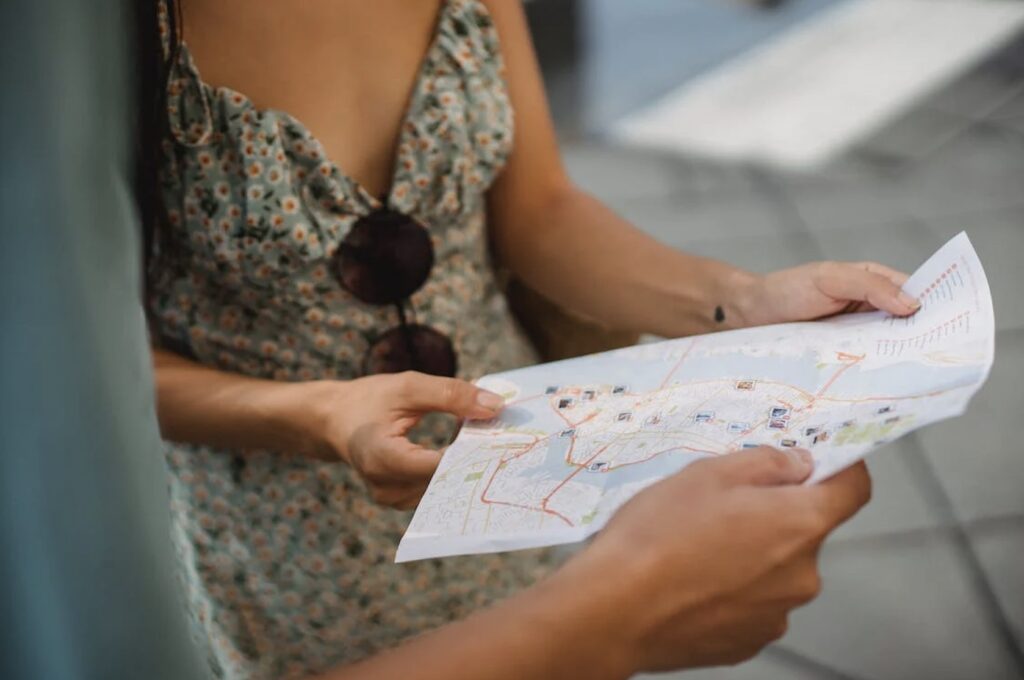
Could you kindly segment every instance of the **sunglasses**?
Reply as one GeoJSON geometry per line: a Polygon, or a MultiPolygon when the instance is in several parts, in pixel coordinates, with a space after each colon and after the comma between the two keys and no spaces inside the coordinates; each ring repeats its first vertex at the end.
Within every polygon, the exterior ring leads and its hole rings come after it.
{"type": "Polygon", "coordinates": [[[454,376],[456,372],[456,357],[451,340],[436,330],[407,319],[406,300],[424,285],[434,264],[434,249],[428,232],[424,226],[411,217],[383,206],[358,219],[339,245],[332,262],[333,273],[341,286],[362,302],[375,305],[396,305],[400,325],[383,333],[371,345],[363,362],[363,374],[392,373],[413,370],[440,376],[454,376]]]}

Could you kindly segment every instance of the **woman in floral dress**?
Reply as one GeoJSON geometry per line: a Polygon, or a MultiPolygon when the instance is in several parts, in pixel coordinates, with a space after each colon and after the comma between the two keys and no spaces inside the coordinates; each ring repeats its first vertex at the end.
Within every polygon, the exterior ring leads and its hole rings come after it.
{"type": "Polygon", "coordinates": [[[537,360],[509,311],[495,272],[499,264],[527,285],[569,309],[614,328],[676,336],[734,327],[821,317],[866,304],[904,315],[914,310],[899,288],[903,275],[873,263],[815,263],[762,276],[667,248],[647,237],[572,184],[563,170],[521,9],[514,0],[401,0],[353,1],[189,0],[180,6],[159,2],[159,66],[143,72],[154,106],[140,117],[143,144],[154,129],[162,138],[140,173],[143,216],[150,227],[148,301],[156,359],[159,418],[168,446],[173,512],[190,604],[218,674],[234,678],[291,677],[362,657],[462,615],[536,580],[546,570],[544,552],[393,564],[394,548],[459,418],[491,418],[501,407],[501,398],[472,386],[470,379],[537,360]]]}

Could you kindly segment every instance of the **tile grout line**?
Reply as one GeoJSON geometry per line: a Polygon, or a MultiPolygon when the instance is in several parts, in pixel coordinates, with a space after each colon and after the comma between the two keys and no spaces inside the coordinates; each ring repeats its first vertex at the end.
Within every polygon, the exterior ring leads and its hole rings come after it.
{"type": "MultiPolygon", "coordinates": [[[[881,549],[891,544],[905,545],[912,541],[929,541],[934,539],[948,537],[950,526],[939,523],[935,526],[930,526],[911,528],[892,531],[830,539],[827,545],[831,550],[836,551],[871,549],[881,549]]],[[[1024,514],[1009,514],[983,518],[969,522],[965,529],[984,531],[992,525],[1009,525],[1017,526],[1024,525],[1024,514]]]]}
{"type": "Polygon", "coordinates": [[[959,519],[954,504],[924,451],[922,443],[915,433],[908,436],[910,445],[904,455],[908,465],[924,483],[921,486],[926,499],[938,513],[942,531],[951,539],[958,559],[967,573],[969,585],[982,605],[990,624],[998,635],[999,641],[1014,663],[1019,677],[1024,678],[1024,647],[1018,639],[980,560],[971,542],[967,531],[959,519]]]}
{"type": "Polygon", "coordinates": [[[866,680],[861,676],[853,676],[814,659],[785,646],[781,642],[765,648],[764,653],[775,658],[784,664],[821,675],[828,680],[866,680]]]}
{"type": "Polygon", "coordinates": [[[745,170],[752,184],[756,191],[776,205],[786,217],[799,227],[793,234],[805,237],[809,241],[813,248],[815,259],[820,260],[824,259],[824,253],[820,243],[808,223],[799,212],[793,199],[774,173],[756,166],[750,166],[745,170]]]}

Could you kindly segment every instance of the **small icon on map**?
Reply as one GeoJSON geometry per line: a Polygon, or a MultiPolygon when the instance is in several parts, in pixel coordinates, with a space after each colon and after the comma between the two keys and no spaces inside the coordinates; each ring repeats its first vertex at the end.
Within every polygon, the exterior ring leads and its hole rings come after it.
{"type": "Polygon", "coordinates": [[[694,420],[695,423],[704,423],[708,422],[714,418],[714,411],[703,411],[695,414],[694,420]]]}
{"type": "Polygon", "coordinates": [[[784,439],[780,441],[780,445],[785,448],[791,448],[797,446],[797,441],[793,439],[784,439]]]}
{"type": "Polygon", "coordinates": [[[784,419],[789,417],[790,413],[790,409],[783,407],[772,407],[770,411],[770,418],[775,419],[784,419]]]}
{"type": "Polygon", "coordinates": [[[739,390],[750,391],[754,390],[755,386],[755,381],[751,380],[741,380],[736,382],[735,389],[739,390]]]}
{"type": "Polygon", "coordinates": [[[545,394],[549,395],[554,394],[558,392],[558,386],[548,386],[545,391],[545,394]]]}
{"type": "Polygon", "coordinates": [[[730,433],[737,434],[748,431],[750,427],[748,423],[735,421],[731,422],[727,425],[727,431],[730,433]]]}
{"type": "Polygon", "coordinates": [[[757,448],[762,445],[761,444],[750,442],[744,442],[741,446],[742,449],[750,449],[757,448]]]}
{"type": "Polygon", "coordinates": [[[777,418],[775,419],[770,419],[768,425],[769,429],[783,430],[787,429],[787,419],[777,418]]]}
{"type": "Polygon", "coordinates": [[[620,395],[625,393],[627,389],[626,385],[617,385],[613,387],[612,394],[615,395],[620,395]]]}
{"type": "Polygon", "coordinates": [[[595,390],[586,390],[582,393],[582,397],[584,401],[590,401],[594,399],[596,394],[595,390]]]}
{"type": "Polygon", "coordinates": [[[592,472],[599,472],[607,468],[607,462],[602,461],[598,462],[594,462],[589,465],[587,469],[592,472]]]}
{"type": "Polygon", "coordinates": [[[645,421],[645,425],[652,426],[658,425],[661,421],[660,416],[656,414],[648,417],[645,421]]]}
{"type": "Polygon", "coordinates": [[[886,406],[880,408],[875,412],[880,415],[883,414],[888,413],[892,411],[892,407],[890,406],[886,406]]]}
{"type": "Polygon", "coordinates": [[[632,420],[632,414],[629,412],[623,412],[618,414],[616,420],[620,422],[627,422],[632,420]]]}
{"type": "Polygon", "coordinates": [[[810,437],[816,435],[820,431],[820,427],[809,427],[804,430],[804,435],[810,437]]]}
{"type": "Polygon", "coordinates": [[[559,436],[563,438],[570,437],[574,436],[575,432],[575,429],[571,428],[569,429],[565,429],[560,432],[559,436]]]}
{"type": "Polygon", "coordinates": [[[565,409],[571,407],[573,403],[573,399],[568,397],[560,399],[558,403],[558,409],[565,409]]]}

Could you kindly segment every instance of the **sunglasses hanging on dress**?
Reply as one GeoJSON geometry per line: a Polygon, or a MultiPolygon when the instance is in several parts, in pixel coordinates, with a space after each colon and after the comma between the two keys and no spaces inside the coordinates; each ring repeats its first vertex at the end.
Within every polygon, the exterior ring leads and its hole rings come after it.
{"type": "Polygon", "coordinates": [[[342,287],[362,302],[375,305],[395,305],[399,316],[399,326],[385,332],[372,343],[363,362],[363,374],[392,373],[411,370],[442,376],[455,376],[456,358],[450,339],[436,330],[424,325],[407,322],[405,304],[409,297],[423,286],[434,264],[434,249],[428,232],[424,226],[411,217],[384,206],[358,219],[339,246],[333,260],[333,273],[342,287]]]}

